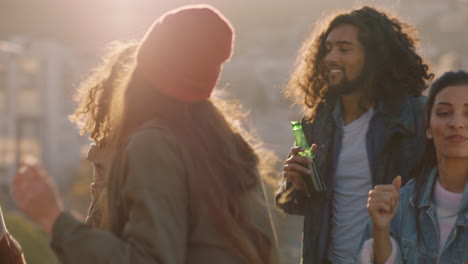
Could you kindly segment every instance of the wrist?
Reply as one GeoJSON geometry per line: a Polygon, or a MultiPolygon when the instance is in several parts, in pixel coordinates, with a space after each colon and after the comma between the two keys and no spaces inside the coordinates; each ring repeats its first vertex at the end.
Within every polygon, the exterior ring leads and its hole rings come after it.
{"type": "Polygon", "coordinates": [[[300,182],[301,183],[294,182],[289,179],[285,177],[286,183],[286,188],[288,189],[292,187],[295,191],[303,192],[305,188],[304,183],[300,182]]]}
{"type": "Polygon", "coordinates": [[[388,227],[384,228],[374,228],[373,226],[374,254],[374,263],[378,264],[381,263],[385,263],[391,254],[392,250],[392,247],[390,238],[389,229],[388,227]]]}
{"type": "Polygon", "coordinates": [[[389,225],[385,225],[381,226],[381,225],[372,224],[372,232],[374,233],[378,233],[382,234],[389,233],[390,228],[389,225]]]}
{"type": "Polygon", "coordinates": [[[294,186],[295,190],[301,192],[305,192],[305,187],[303,183],[299,184],[294,184],[294,186]]]}

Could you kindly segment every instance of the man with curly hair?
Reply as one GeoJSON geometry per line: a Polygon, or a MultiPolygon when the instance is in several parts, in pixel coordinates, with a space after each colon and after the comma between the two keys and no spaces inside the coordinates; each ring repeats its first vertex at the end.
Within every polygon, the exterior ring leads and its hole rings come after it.
{"type": "Polygon", "coordinates": [[[399,174],[405,183],[410,176],[409,171],[420,154],[424,130],[420,125],[425,98],[421,94],[433,76],[428,71],[428,66],[416,52],[417,32],[413,27],[371,7],[365,7],[342,13],[332,18],[325,29],[320,29],[305,42],[300,53],[298,67],[292,75],[285,94],[306,108],[302,123],[308,141],[317,153],[315,160],[320,177],[325,181],[327,188],[326,192],[314,192],[309,195],[305,194],[303,176],[313,174],[306,166],[312,161],[297,154],[304,149],[293,147],[284,165],[283,174],[284,181],[276,197],[277,207],[286,213],[304,215],[304,229],[302,259],[303,263],[352,263],[364,229],[369,218],[366,206],[369,191],[376,185],[389,184],[399,174]]]}

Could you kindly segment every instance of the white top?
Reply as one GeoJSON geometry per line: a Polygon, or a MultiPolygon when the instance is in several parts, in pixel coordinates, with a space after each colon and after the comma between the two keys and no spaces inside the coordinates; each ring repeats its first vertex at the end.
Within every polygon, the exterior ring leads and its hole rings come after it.
{"type": "Polygon", "coordinates": [[[440,182],[438,177],[434,189],[434,197],[436,205],[439,230],[439,248],[441,252],[455,224],[457,216],[459,211],[463,193],[456,193],[450,192],[446,190],[442,187],[440,182]]]}
{"type": "MultiPolygon", "coordinates": [[[[437,214],[439,230],[439,252],[441,252],[446,243],[448,238],[454,227],[460,208],[463,193],[455,193],[447,191],[442,187],[438,177],[434,189],[434,196],[437,210],[437,214]]],[[[369,264],[373,263],[373,238],[365,241],[360,257],[360,264],[369,264]]],[[[393,264],[397,262],[397,242],[391,237],[392,250],[391,254],[385,263],[386,264],[393,264]]]]}
{"type": "Polygon", "coordinates": [[[354,263],[354,258],[362,237],[362,233],[368,222],[369,218],[366,206],[368,198],[368,193],[372,188],[372,178],[370,170],[366,145],[366,137],[369,126],[369,122],[374,113],[373,107],[370,109],[353,122],[343,127],[343,134],[341,150],[338,159],[336,171],[334,178],[332,209],[332,221],[329,252],[328,258],[333,263],[354,263]]]}

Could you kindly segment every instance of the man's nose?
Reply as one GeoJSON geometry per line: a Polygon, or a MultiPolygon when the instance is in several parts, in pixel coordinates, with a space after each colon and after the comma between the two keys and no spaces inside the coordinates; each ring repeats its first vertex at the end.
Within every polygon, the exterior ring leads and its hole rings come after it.
{"type": "Polygon", "coordinates": [[[338,56],[339,58],[337,51],[336,53],[336,49],[332,48],[327,54],[325,58],[325,61],[327,64],[334,63],[338,62],[338,56]]]}

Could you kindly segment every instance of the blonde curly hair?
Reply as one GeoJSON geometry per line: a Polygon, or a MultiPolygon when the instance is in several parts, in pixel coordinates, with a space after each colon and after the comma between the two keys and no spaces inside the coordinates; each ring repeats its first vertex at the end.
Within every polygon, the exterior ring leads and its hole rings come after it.
{"type": "Polygon", "coordinates": [[[138,48],[138,41],[124,42],[113,42],[108,45],[107,52],[103,57],[101,64],[94,68],[77,89],[74,99],[79,104],[74,113],[69,116],[70,120],[78,125],[81,135],[89,133],[92,140],[100,147],[105,146],[108,141],[112,129],[110,113],[112,101],[115,93],[120,87],[124,87],[130,74],[134,67],[135,61],[135,55],[138,48]]]}

